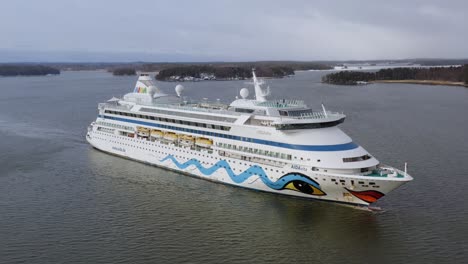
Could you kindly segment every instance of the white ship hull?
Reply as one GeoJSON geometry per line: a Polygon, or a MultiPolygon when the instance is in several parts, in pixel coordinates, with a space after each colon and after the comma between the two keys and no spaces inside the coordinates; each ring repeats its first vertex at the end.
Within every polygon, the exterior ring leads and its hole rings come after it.
{"type": "Polygon", "coordinates": [[[339,175],[312,172],[306,168],[292,164],[288,164],[280,168],[279,167],[227,158],[219,155],[219,151],[215,150],[210,153],[208,149],[195,150],[183,145],[178,146],[160,141],[153,142],[143,138],[133,138],[97,131],[90,130],[87,135],[88,142],[94,147],[99,150],[119,156],[164,168],[180,172],[211,181],[255,190],[305,198],[366,206],[375,201],[406,182],[408,180],[402,179],[370,178],[365,176],[339,175]],[[359,196],[359,192],[370,192],[363,196],[359,196]],[[379,189],[371,190],[375,185],[379,189]],[[362,185],[371,187],[361,188],[362,185]],[[302,185],[302,189],[295,188],[302,185]]]}

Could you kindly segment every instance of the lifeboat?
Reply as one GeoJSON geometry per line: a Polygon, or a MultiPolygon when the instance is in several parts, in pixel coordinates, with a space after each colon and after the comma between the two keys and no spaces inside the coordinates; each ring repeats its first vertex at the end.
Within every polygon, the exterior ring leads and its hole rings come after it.
{"type": "Polygon", "coordinates": [[[181,135],[180,138],[181,140],[194,141],[195,141],[195,138],[193,136],[189,135],[181,135]]]}
{"type": "Polygon", "coordinates": [[[211,147],[213,144],[213,140],[211,139],[206,138],[202,137],[200,137],[196,139],[195,144],[202,147],[211,147]]]}
{"type": "Polygon", "coordinates": [[[168,132],[164,133],[164,134],[163,138],[170,141],[176,141],[178,139],[178,135],[176,133],[172,132],[168,132]]]}
{"type": "Polygon", "coordinates": [[[150,129],[149,128],[141,127],[137,127],[137,135],[140,137],[148,137],[150,132],[150,129]]]}
{"type": "Polygon", "coordinates": [[[150,134],[152,138],[159,138],[163,137],[164,134],[165,133],[160,130],[152,129],[151,132],[151,134],[150,134]]]}
{"type": "Polygon", "coordinates": [[[195,138],[193,136],[189,135],[182,135],[178,138],[180,138],[180,143],[184,145],[193,145],[195,141],[195,138]]]}

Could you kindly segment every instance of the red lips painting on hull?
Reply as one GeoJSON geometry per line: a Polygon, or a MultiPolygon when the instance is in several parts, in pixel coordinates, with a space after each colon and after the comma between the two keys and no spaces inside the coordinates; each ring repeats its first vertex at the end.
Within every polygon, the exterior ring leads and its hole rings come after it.
{"type": "Polygon", "coordinates": [[[375,202],[379,199],[384,196],[384,194],[380,192],[374,190],[358,191],[353,191],[346,188],[344,188],[348,191],[353,195],[358,198],[366,202],[371,203],[375,202]]]}

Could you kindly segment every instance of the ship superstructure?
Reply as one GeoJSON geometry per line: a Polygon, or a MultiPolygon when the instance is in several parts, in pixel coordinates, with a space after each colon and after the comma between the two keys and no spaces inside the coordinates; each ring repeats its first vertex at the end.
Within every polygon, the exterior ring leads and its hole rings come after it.
{"type": "Polygon", "coordinates": [[[176,85],[176,95],[169,95],[160,91],[148,74],[141,74],[132,93],[128,93],[120,99],[114,98],[98,106],[99,113],[97,119],[89,126],[86,138],[91,145],[100,150],[131,159],[174,170],[212,181],[274,193],[361,205],[369,205],[413,178],[405,172],[382,164],[364,149],[358,145],[337,126],[345,120],[344,114],[329,111],[322,105],[320,111],[314,111],[301,101],[282,99],[269,101],[270,90],[262,87],[263,81],[258,79],[253,71],[254,98],[249,98],[249,89],[243,88],[240,92],[240,96],[230,104],[200,102],[194,103],[182,100],[183,86],[176,85]]]}

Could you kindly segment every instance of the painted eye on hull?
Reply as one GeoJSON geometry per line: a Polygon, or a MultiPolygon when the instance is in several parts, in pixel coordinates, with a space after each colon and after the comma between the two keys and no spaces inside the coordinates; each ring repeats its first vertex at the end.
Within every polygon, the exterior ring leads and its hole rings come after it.
{"type": "Polygon", "coordinates": [[[327,194],[323,192],[323,191],[311,185],[306,182],[299,180],[293,180],[285,185],[284,188],[285,189],[293,190],[296,191],[307,194],[320,196],[325,195],[327,194]]]}

